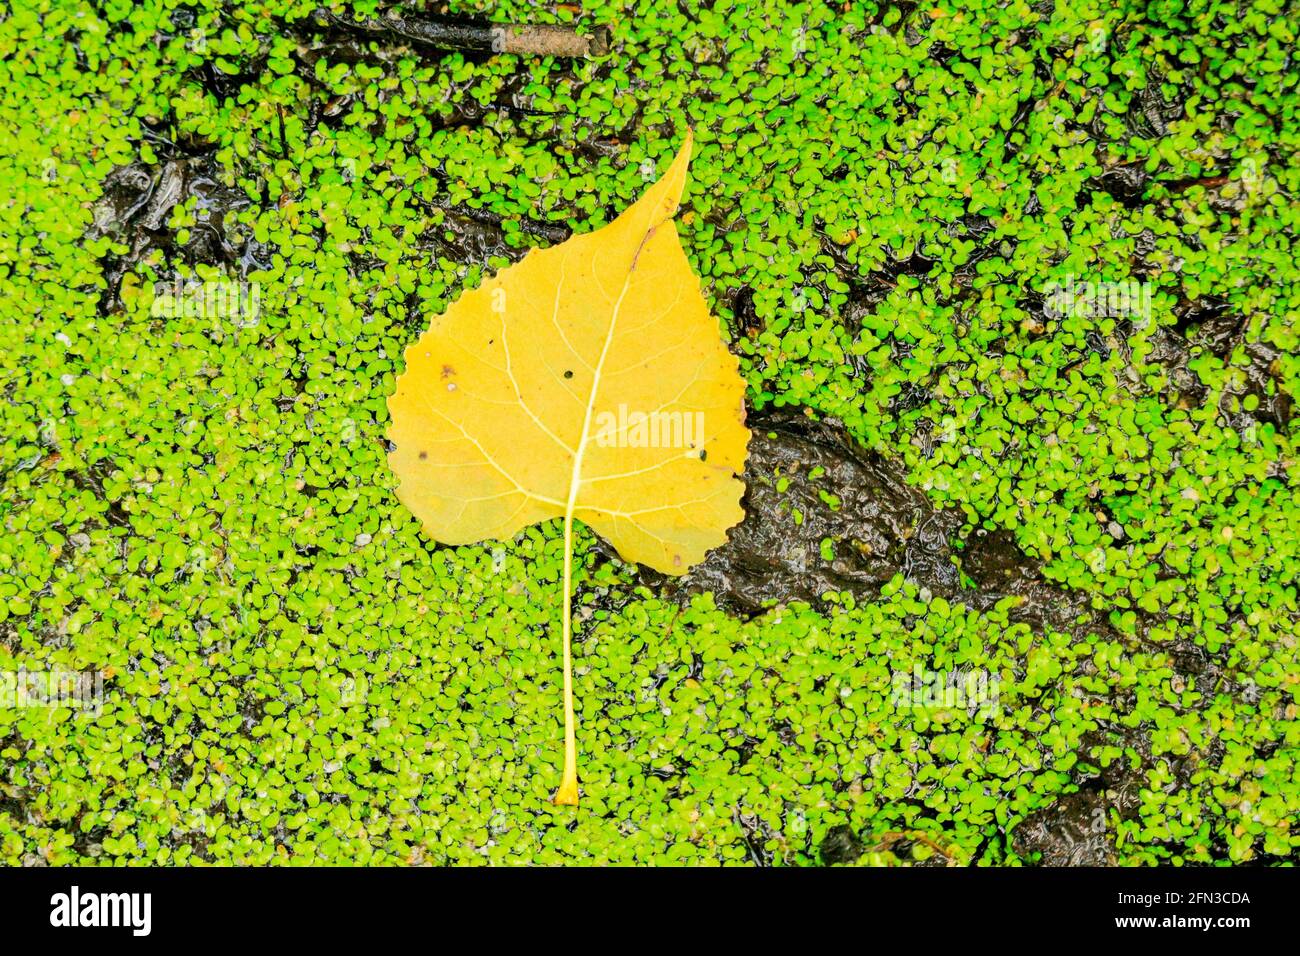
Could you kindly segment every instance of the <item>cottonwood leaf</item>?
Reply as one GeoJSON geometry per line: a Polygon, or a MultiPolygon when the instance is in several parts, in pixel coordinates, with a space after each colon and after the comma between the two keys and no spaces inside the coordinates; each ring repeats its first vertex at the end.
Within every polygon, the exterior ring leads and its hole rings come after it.
{"type": "Polygon", "coordinates": [[[565,544],[563,642],[565,663],[566,769],[556,802],[577,803],[570,656],[573,521],[582,521],[611,543],[625,560],[678,576],[701,560],[743,516],[741,475],[749,437],[737,360],[725,346],[680,243],[674,219],[686,181],[692,141],[690,133],[665,175],[611,224],[548,249],[534,251],[461,296],[405,353],[406,367],[388,401],[392,422],[390,464],[399,480],[398,496],[435,540],[454,545],[512,537],[527,525],[563,518],[565,544]]]}

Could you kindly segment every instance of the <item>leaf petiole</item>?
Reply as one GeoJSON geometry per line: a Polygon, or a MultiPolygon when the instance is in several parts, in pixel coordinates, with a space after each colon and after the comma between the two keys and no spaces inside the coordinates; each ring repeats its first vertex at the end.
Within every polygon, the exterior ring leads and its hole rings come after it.
{"type": "Polygon", "coordinates": [[[568,509],[564,522],[564,557],[563,586],[564,596],[562,616],[563,641],[565,744],[564,767],[561,783],[553,802],[558,805],[578,806],[579,794],[576,767],[576,735],[572,679],[571,645],[572,617],[572,509],[568,509]]]}

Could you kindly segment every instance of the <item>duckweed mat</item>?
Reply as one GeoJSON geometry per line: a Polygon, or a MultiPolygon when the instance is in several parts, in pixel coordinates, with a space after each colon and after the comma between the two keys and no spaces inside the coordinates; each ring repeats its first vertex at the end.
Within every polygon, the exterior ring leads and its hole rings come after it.
{"type": "MultiPolygon", "coordinates": [[[[296,0],[17,0],[0,7],[0,854],[3,863],[724,864],[1294,864],[1300,769],[1295,443],[1300,126],[1295,9],[1279,1],[885,2],[454,3],[425,11],[494,22],[608,27],[609,53],[580,60],[445,49],[315,29],[317,5],[296,0]],[[439,547],[397,501],[386,458],[387,407],[404,349],[459,293],[527,251],[606,224],[660,172],[690,126],[697,146],[677,229],[747,382],[753,443],[745,524],[684,581],[626,566],[584,530],[574,608],[582,805],[552,806],[562,746],[558,521],[494,545],[439,547]]],[[[355,21],[383,13],[373,1],[328,8],[355,21]]]]}

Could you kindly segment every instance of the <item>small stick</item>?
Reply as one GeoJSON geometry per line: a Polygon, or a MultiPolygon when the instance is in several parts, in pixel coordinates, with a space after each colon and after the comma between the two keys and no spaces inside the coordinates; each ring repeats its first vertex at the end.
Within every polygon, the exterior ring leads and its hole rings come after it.
{"type": "Polygon", "coordinates": [[[874,852],[891,849],[895,843],[906,841],[917,842],[924,844],[940,855],[947,861],[946,865],[952,867],[958,862],[952,852],[922,832],[913,830],[906,831],[892,831],[880,834],[876,838],[876,843],[869,849],[874,852]]]}
{"type": "Polygon", "coordinates": [[[359,21],[346,19],[323,8],[312,12],[311,22],[318,26],[362,35],[400,38],[430,47],[564,57],[600,56],[608,53],[610,38],[609,30],[602,26],[592,27],[590,36],[581,35],[575,27],[562,25],[497,24],[463,21],[434,17],[406,17],[395,11],[390,11],[378,19],[359,21]]]}

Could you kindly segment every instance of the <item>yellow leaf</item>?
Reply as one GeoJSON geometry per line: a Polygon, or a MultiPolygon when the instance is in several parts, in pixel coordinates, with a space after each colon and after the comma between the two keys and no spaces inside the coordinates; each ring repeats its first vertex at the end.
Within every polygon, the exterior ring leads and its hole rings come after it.
{"type": "Polygon", "coordinates": [[[392,420],[390,465],[399,479],[398,495],[432,538],[450,545],[509,538],[528,525],[562,517],[565,542],[563,634],[566,742],[565,771],[556,802],[577,803],[577,790],[570,652],[573,520],[581,520],[616,547],[623,558],[677,576],[702,559],[743,516],[741,475],[749,442],[738,363],[725,347],[682,248],[673,219],[685,185],[691,149],[690,134],[665,175],[610,225],[548,249],[534,251],[459,298],[406,352],[406,368],[388,401],[392,420]]]}

